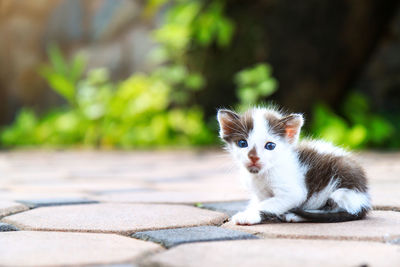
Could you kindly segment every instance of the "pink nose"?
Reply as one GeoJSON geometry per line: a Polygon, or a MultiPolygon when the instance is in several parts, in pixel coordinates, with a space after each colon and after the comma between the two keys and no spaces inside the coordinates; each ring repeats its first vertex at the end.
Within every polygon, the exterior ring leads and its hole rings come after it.
{"type": "Polygon", "coordinates": [[[260,158],[256,156],[250,155],[249,154],[249,158],[252,162],[253,163],[257,163],[255,162],[259,161],[260,158]]]}

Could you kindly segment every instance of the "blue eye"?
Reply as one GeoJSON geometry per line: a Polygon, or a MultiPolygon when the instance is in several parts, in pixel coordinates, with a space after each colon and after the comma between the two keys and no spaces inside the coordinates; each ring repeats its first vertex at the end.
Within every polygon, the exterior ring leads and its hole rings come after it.
{"type": "Polygon", "coordinates": [[[245,140],[239,140],[237,143],[237,144],[240,148],[244,148],[248,146],[247,141],[245,140]]]}
{"type": "Polygon", "coordinates": [[[274,149],[276,146],[276,144],[272,142],[267,142],[265,146],[265,149],[270,150],[274,150],[274,149]]]}

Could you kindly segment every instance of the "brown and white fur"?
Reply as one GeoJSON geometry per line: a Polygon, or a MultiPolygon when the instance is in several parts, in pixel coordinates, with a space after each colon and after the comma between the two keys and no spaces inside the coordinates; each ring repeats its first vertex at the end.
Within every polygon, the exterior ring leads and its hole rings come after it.
{"type": "Polygon", "coordinates": [[[238,213],[232,217],[232,221],[237,224],[244,225],[256,224],[269,217],[288,222],[312,221],[317,222],[335,222],[362,219],[371,207],[366,178],[363,170],[352,158],[349,152],[325,142],[317,140],[310,140],[298,141],[301,128],[303,124],[303,116],[299,114],[285,114],[274,109],[264,108],[253,108],[240,115],[230,110],[222,109],[218,111],[218,120],[220,127],[220,138],[225,141],[227,150],[231,153],[242,173],[241,177],[242,181],[251,193],[251,200],[245,211],[238,213]],[[276,145],[273,150],[265,148],[267,142],[272,142],[276,145]],[[247,147],[239,147],[238,142],[245,139],[247,147]]]}

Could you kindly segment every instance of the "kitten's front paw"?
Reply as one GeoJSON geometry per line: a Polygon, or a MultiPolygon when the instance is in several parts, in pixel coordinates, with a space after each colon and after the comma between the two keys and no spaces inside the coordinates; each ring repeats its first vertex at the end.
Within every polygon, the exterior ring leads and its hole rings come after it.
{"type": "Polygon", "coordinates": [[[302,222],[306,221],[305,219],[293,213],[287,213],[282,216],[284,221],[289,222],[293,222],[291,223],[298,222],[302,222]]]}
{"type": "Polygon", "coordinates": [[[247,211],[240,212],[234,215],[232,218],[233,223],[237,224],[238,225],[250,225],[257,224],[261,222],[261,216],[259,211],[257,210],[245,210],[247,211]]]}

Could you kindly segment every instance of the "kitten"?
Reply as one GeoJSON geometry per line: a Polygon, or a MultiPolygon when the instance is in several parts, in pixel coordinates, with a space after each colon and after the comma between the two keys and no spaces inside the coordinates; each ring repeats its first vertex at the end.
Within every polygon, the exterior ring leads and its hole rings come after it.
{"type": "Polygon", "coordinates": [[[363,169],[352,159],[349,153],[326,142],[315,140],[307,140],[298,142],[300,131],[303,124],[303,118],[301,114],[284,114],[274,109],[264,108],[253,108],[241,115],[230,110],[220,109],[217,116],[220,127],[220,137],[226,143],[226,147],[242,171],[241,179],[252,195],[250,202],[245,211],[238,213],[232,217],[232,221],[237,224],[244,225],[256,224],[269,217],[288,222],[301,222],[305,221],[322,222],[336,222],[360,219],[364,218],[371,206],[366,179],[363,169]]]}

